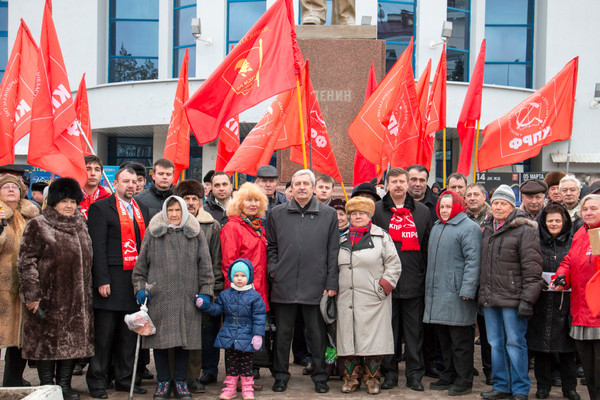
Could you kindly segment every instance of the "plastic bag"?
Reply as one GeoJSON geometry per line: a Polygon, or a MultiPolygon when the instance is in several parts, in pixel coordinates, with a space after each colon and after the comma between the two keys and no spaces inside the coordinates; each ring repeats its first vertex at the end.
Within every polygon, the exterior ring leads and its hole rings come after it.
{"type": "Polygon", "coordinates": [[[147,308],[143,305],[139,311],[132,314],[125,315],[124,320],[128,328],[133,331],[142,336],[148,336],[152,335],[156,333],[156,329],[147,312],[147,308]]]}

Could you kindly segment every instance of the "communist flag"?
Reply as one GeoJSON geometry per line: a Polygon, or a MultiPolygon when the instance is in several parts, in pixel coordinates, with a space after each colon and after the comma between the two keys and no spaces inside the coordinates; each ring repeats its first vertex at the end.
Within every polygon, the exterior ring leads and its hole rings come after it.
{"type": "Polygon", "coordinates": [[[480,170],[482,171],[523,161],[539,154],[541,147],[555,141],[567,140],[571,137],[578,66],[578,57],[575,57],[555,76],[544,86],[524,100],[507,114],[487,125],[483,133],[484,137],[478,158],[480,170]]]}
{"type": "MultiPolygon", "coordinates": [[[[368,181],[377,176],[377,166],[368,160],[356,149],[355,152],[353,175],[353,187],[361,183],[368,181]]],[[[377,87],[377,85],[374,68],[374,62],[372,62],[369,72],[365,96],[365,103],[377,87]]]]}
{"type": "Polygon", "coordinates": [[[225,124],[222,128],[219,138],[217,152],[217,157],[215,169],[216,172],[223,171],[227,164],[231,159],[240,145],[240,136],[239,117],[235,116],[225,123],[225,124]]]}
{"type": "Polygon", "coordinates": [[[468,88],[460,115],[457,124],[457,132],[461,142],[461,150],[457,168],[457,172],[466,176],[469,175],[471,168],[473,147],[475,140],[477,120],[480,120],[481,112],[482,95],[485,61],[486,39],[483,39],[475,66],[468,88]]]}
{"type": "Polygon", "coordinates": [[[426,111],[427,107],[427,103],[429,92],[429,87],[431,68],[431,59],[430,59],[425,69],[417,82],[416,87],[417,96],[419,104],[419,111],[422,117],[422,123],[425,122],[426,111]]]}
{"type": "MultiPolygon", "coordinates": [[[[306,61],[303,73],[304,83],[302,87],[303,91],[302,96],[303,109],[307,111],[304,120],[308,122],[304,125],[310,134],[310,145],[312,168],[324,174],[330,175],[339,182],[343,182],[329,138],[326,125],[311,81],[309,72],[308,61],[306,61]]],[[[303,154],[301,145],[291,146],[290,161],[303,165],[303,154]]]]}
{"type": "Polygon", "coordinates": [[[209,77],[184,105],[185,110],[196,138],[199,144],[207,143],[216,139],[224,123],[241,112],[277,94],[295,87],[302,57],[296,42],[294,25],[292,0],[277,0],[245,35],[209,77]]]}
{"type": "Polygon", "coordinates": [[[176,183],[182,171],[189,167],[190,149],[190,127],[183,108],[184,103],[188,100],[189,96],[188,79],[188,65],[189,55],[188,49],[186,49],[180,70],[175,96],[163,157],[172,161],[175,166],[174,177],[174,184],[176,183]]]}
{"type": "Polygon", "coordinates": [[[38,48],[25,22],[21,18],[21,23],[8,61],[0,87],[0,165],[15,163],[14,145],[30,131],[31,113],[36,79],[38,52],[38,48]]]}
{"type": "Polygon", "coordinates": [[[425,120],[421,137],[420,151],[418,163],[430,170],[431,161],[432,157],[436,131],[444,129],[446,125],[446,49],[444,45],[432,84],[432,89],[429,98],[425,120]]]}
{"type": "MultiPolygon", "coordinates": [[[[85,73],[84,73],[80,82],[78,90],[76,95],[75,102],[76,117],[79,122],[84,134],[88,140],[88,142],[91,146],[92,140],[91,123],[90,119],[89,106],[85,81],[85,73]]],[[[82,135],[82,147],[84,155],[92,154],[91,150],[88,147],[82,135]]]]}
{"type": "Polygon", "coordinates": [[[73,177],[83,186],[87,180],[87,174],[83,156],[82,142],[76,123],[76,116],[74,104],[63,59],[51,14],[51,1],[47,0],[45,5],[42,23],[38,62],[38,77],[35,85],[40,87],[33,101],[28,155],[27,160],[29,164],[49,171],[64,177],[73,177]]]}

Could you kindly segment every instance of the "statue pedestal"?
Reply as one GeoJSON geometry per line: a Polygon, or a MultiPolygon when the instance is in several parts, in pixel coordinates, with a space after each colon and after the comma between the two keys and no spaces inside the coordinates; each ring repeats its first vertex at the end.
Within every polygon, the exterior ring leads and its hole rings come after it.
{"type": "MultiPolygon", "coordinates": [[[[305,59],[309,60],[311,79],[324,117],[335,156],[345,185],[350,186],[352,182],[353,166],[355,149],[347,133],[349,125],[353,121],[364,102],[367,80],[371,63],[375,62],[375,71],[378,83],[385,76],[385,40],[376,40],[376,26],[368,26],[355,25],[319,26],[296,26],[299,46],[305,59]]],[[[303,167],[289,161],[289,149],[278,152],[278,162],[281,183],[289,181],[294,172],[303,167]]],[[[319,176],[321,172],[315,171],[315,175],[319,176]]]]}

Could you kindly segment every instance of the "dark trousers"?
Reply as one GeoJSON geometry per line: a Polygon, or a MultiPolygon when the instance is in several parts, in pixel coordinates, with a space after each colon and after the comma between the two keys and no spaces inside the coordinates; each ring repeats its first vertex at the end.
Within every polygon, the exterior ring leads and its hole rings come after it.
{"type": "Polygon", "coordinates": [[[576,348],[579,355],[584,372],[588,391],[591,400],[600,400],[600,340],[575,340],[576,348]]]}
{"type": "Polygon", "coordinates": [[[444,371],[440,374],[440,378],[448,382],[453,382],[458,388],[472,388],[473,376],[474,340],[472,326],[458,326],[438,325],[439,337],[445,367],[444,371]]]}
{"type": "Polygon", "coordinates": [[[443,356],[440,344],[438,325],[425,323],[423,325],[423,354],[425,370],[432,370],[436,368],[436,364],[442,361],[443,356]]]}
{"type": "Polygon", "coordinates": [[[253,376],[253,362],[252,364],[253,353],[247,352],[243,352],[238,350],[230,349],[225,349],[225,360],[226,372],[227,376],[231,376],[236,377],[240,376],[243,377],[248,377],[253,376]]]}
{"type": "Polygon", "coordinates": [[[307,336],[304,322],[303,318],[302,313],[297,313],[297,316],[294,331],[292,346],[292,352],[294,359],[299,361],[304,360],[310,360],[311,358],[310,344],[307,336]]]}
{"type": "Polygon", "coordinates": [[[314,370],[311,377],[314,382],[327,380],[328,376],[324,369],[325,365],[326,335],[325,325],[318,305],[289,304],[273,303],[272,304],[276,311],[276,321],[277,331],[275,343],[275,351],[273,363],[273,374],[276,379],[280,379],[288,381],[290,377],[289,370],[289,360],[290,348],[296,320],[297,313],[301,312],[308,332],[312,350],[312,359],[314,370]]]}
{"type": "Polygon", "coordinates": [[[416,380],[421,381],[424,374],[423,343],[423,328],[424,298],[421,297],[407,299],[393,298],[392,303],[392,325],[395,351],[394,355],[385,356],[382,366],[382,371],[386,377],[398,378],[398,363],[402,355],[402,338],[405,343],[406,367],[405,373],[407,380],[416,380]]]}
{"type": "Polygon", "coordinates": [[[557,354],[559,361],[558,366],[561,378],[563,391],[575,390],[577,385],[576,375],[575,352],[565,353],[556,353],[532,352],[535,358],[534,365],[534,371],[537,383],[537,388],[550,390],[552,385],[552,380],[553,376],[552,372],[554,365],[554,359],[557,354]]]}
{"type": "Polygon", "coordinates": [[[491,378],[492,372],[491,347],[487,338],[487,334],[486,330],[485,319],[483,315],[478,313],[477,316],[477,324],[479,331],[480,343],[480,347],[483,371],[484,375],[491,378]]]}
{"type": "Polygon", "coordinates": [[[129,388],[133,371],[133,366],[135,354],[136,340],[136,334],[128,329],[124,321],[125,311],[117,311],[94,309],[95,355],[91,358],[86,377],[87,384],[90,391],[100,389],[104,389],[106,384],[106,377],[110,364],[112,355],[114,363],[115,387],[129,388]]]}
{"type": "Polygon", "coordinates": [[[176,347],[171,349],[153,349],[155,363],[157,374],[157,380],[162,382],[170,380],[182,381],[187,380],[187,375],[189,352],[180,347],[176,347]],[[172,360],[173,370],[172,374],[169,364],[169,351],[172,350],[173,355],[172,360]]]}
{"type": "Polygon", "coordinates": [[[21,350],[16,347],[9,347],[5,349],[5,358],[3,382],[3,387],[14,387],[23,386],[23,372],[26,366],[27,361],[21,357],[21,350]]]}

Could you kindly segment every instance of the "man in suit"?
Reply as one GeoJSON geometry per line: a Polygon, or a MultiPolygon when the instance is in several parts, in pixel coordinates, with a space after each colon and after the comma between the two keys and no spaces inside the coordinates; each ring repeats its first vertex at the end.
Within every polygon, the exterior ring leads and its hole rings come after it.
{"type": "MultiPolygon", "coordinates": [[[[93,290],[95,345],[95,354],[91,359],[86,378],[90,394],[94,398],[108,398],[105,388],[106,376],[112,355],[114,359],[115,387],[117,391],[129,391],[132,376],[136,338],[135,333],[129,330],[124,322],[124,316],[139,309],[133,290],[131,275],[149,218],[147,208],[133,200],[137,178],[135,170],[126,166],[116,172],[114,183],[115,193],[109,197],[91,204],[88,213],[88,226],[93,248],[93,290]]],[[[134,392],[140,394],[147,393],[144,389],[136,387],[134,392]]]]}

